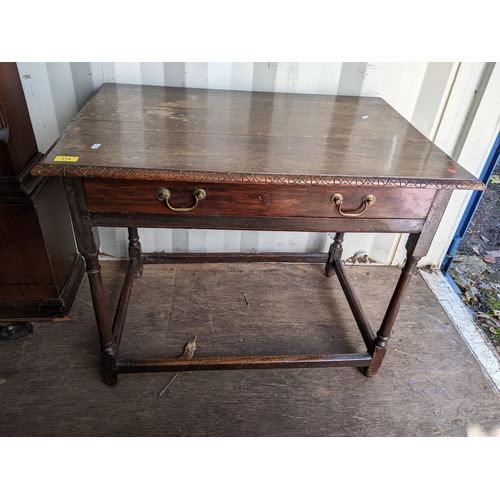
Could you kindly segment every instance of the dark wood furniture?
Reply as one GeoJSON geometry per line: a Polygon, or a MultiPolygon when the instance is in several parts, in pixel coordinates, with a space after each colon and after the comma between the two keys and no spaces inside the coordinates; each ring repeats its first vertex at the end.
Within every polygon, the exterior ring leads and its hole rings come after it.
{"type": "Polygon", "coordinates": [[[83,108],[64,136],[32,170],[33,175],[63,177],[72,214],[78,246],[85,257],[101,345],[101,357],[105,380],[114,385],[120,372],[324,366],[363,366],[368,376],[378,373],[405,290],[419,260],[427,252],[453,189],[482,190],[485,186],[442,152],[380,98],[368,98],[190,89],[105,84],[83,108]],[[338,277],[365,343],[366,353],[202,359],[121,359],[117,355],[134,277],[140,277],[142,266],[138,227],[206,228],[336,232],[336,236],[326,260],[326,277],[338,277]],[[408,232],[407,259],[380,328],[374,333],[350,284],[341,259],[344,232],[408,232]],[[114,321],[108,316],[98,258],[98,245],[91,230],[95,226],[128,226],[130,261],[114,321]]]}
{"type": "MultiPolygon", "coordinates": [[[[42,156],[38,151],[16,63],[0,63],[0,322],[43,321],[67,318],[73,302],[84,275],[84,262],[77,250],[62,180],[57,178],[34,177],[29,171],[42,156]]],[[[7,332],[2,332],[2,336],[7,336],[7,332]]]]}

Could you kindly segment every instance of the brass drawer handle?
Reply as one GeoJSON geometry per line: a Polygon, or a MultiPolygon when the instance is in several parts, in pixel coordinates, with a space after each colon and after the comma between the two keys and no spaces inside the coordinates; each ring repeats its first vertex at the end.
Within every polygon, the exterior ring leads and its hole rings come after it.
{"type": "Polygon", "coordinates": [[[362,202],[364,206],[360,212],[356,213],[346,213],[342,212],[341,207],[343,201],[343,197],[340,193],[336,193],[330,197],[330,202],[337,206],[338,211],[342,216],[347,217],[354,217],[361,216],[367,209],[367,208],[375,203],[376,199],[375,195],[367,195],[363,198],[362,202]]]}
{"type": "Polygon", "coordinates": [[[191,207],[187,208],[175,208],[170,205],[168,200],[171,196],[171,192],[165,188],[160,188],[156,193],[156,197],[161,201],[165,201],[166,205],[173,211],[180,212],[186,212],[190,211],[194,209],[198,206],[198,202],[206,198],[206,194],[205,190],[201,189],[197,189],[193,191],[193,195],[196,200],[195,204],[191,207]]]}

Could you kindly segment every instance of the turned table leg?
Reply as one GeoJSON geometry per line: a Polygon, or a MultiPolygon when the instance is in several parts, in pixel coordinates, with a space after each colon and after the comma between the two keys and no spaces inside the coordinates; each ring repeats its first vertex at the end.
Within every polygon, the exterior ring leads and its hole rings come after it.
{"type": "Polygon", "coordinates": [[[372,355],[372,361],[369,366],[365,369],[365,375],[372,376],[377,374],[387,350],[387,344],[391,334],[405,292],[412,276],[421,257],[425,256],[428,252],[442,216],[447,205],[452,192],[451,190],[438,190],[435,195],[434,199],[423,227],[421,233],[413,233],[409,235],[406,245],[406,262],[403,268],[395,290],[393,294],[387,310],[370,352],[372,355]]]}
{"type": "Polygon", "coordinates": [[[88,275],[92,299],[100,341],[100,354],[104,380],[110,385],[117,384],[116,349],[110,319],[107,307],[98,255],[99,249],[99,242],[94,233],[86,203],[84,190],[81,179],[65,177],[64,183],[74,227],[75,237],[79,250],[86,262],[86,270],[88,275]]]}
{"type": "Polygon", "coordinates": [[[139,239],[138,228],[134,227],[129,227],[128,229],[129,237],[129,245],[128,250],[130,259],[137,259],[138,263],[137,273],[135,277],[138,278],[142,277],[143,273],[142,252],[140,241],[139,239]]]}
{"type": "Polygon", "coordinates": [[[417,264],[420,259],[415,257],[409,256],[403,269],[383,320],[375,340],[372,353],[373,360],[370,365],[365,370],[365,375],[372,376],[377,374],[387,350],[387,345],[403,298],[406,290],[417,264]]]}
{"type": "Polygon", "coordinates": [[[333,263],[336,258],[341,259],[343,249],[342,245],[344,238],[345,233],[339,232],[335,234],[334,242],[330,245],[328,257],[325,267],[325,273],[326,277],[330,278],[335,276],[335,271],[333,263]]]}
{"type": "Polygon", "coordinates": [[[117,383],[117,371],[114,339],[106,303],[100,265],[97,254],[82,254],[87,264],[87,272],[89,279],[92,299],[100,341],[100,356],[104,379],[109,385],[113,385],[117,383]]]}

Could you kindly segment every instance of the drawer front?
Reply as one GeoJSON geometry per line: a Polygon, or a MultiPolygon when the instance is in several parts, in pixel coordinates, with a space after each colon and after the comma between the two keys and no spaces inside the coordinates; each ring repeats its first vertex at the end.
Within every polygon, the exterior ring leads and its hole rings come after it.
{"type": "Polygon", "coordinates": [[[364,211],[358,218],[397,219],[425,219],[435,194],[435,190],[428,189],[351,186],[314,186],[251,184],[223,184],[196,182],[137,181],[101,179],[84,179],[84,183],[89,211],[113,213],[176,214],[180,217],[188,217],[194,215],[219,215],[247,217],[259,216],[268,217],[298,217],[331,218],[348,217],[364,211]],[[193,193],[199,189],[204,189],[206,197],[200,200],[195,208],[189,211],[177,211],[172,209],[185,209],[193,207],[197,203],[193,193]],[[164,187],[171,193],[168,201],[171,207],[157,198],[157,191],[164,187]],[[331,197],[336,194],[341,194],[342,202],[340,206],[331,203],[331,197]],[[363,200],[368,195],[375,196],[375,202],[367,207],[363,200]]]}

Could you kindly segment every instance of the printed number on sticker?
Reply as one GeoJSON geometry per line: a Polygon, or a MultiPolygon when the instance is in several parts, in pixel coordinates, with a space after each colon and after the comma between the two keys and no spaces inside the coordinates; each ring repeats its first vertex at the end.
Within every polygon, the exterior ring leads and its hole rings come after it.
{"type": "Polygon", "coordinates": [[[68,162],[74,162],[78,161],[79,157],[77,156],[56,156],[54,159],[54,161],[68,162]]]}

